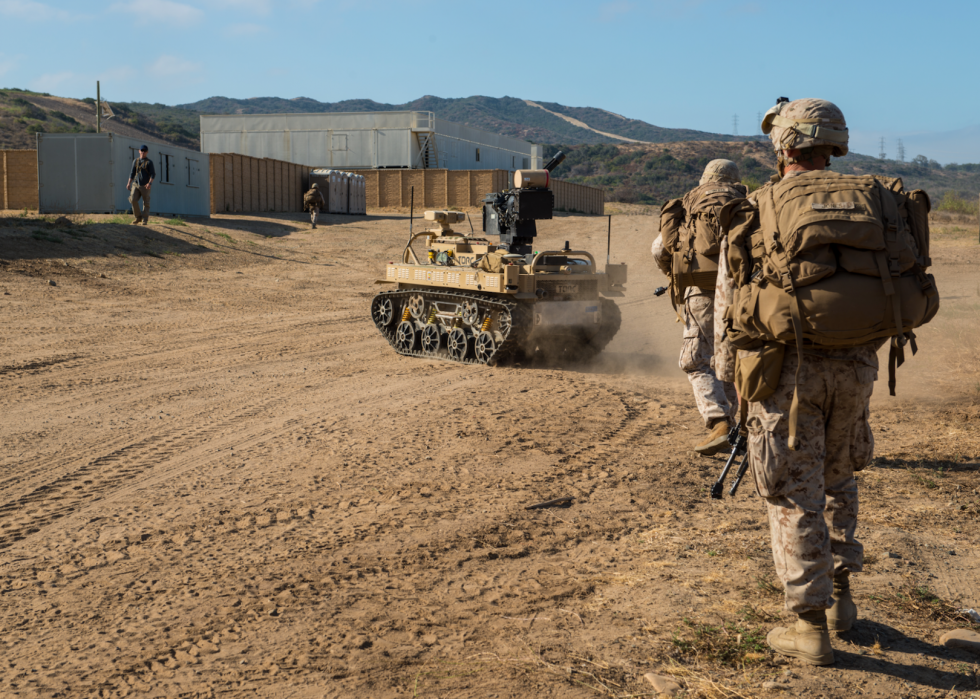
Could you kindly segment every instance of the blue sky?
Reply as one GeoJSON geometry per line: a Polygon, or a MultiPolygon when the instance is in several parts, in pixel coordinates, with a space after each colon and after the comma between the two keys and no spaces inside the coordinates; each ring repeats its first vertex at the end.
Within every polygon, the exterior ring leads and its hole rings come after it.
{"type": "Polygon", "coordinates": [[[306,96],[327,102],[360,97],[399,104],[428,93],[447,98],[473,95],[506,96],[602,108],[661,126],[730,133],[737,113],[739,134],[758,133],[757,113],[766,111],[778,96],[828,98],[843,108],[851,129],[853,151],[877,155],[879,138],[886,137],[886,153],[895,158],[897,138],[905,140],[907,160],[920,153],[943,162],[980,162],[980,102],[975,78],[980,2],[913,1],[663,0],[449,2],[439,0],[135,0],[75,2],[0,0],[0,25],[5,29],[0,47],[0,86],[28,88],[71,97],[93,96],[97,78],[107,100],[185,103],[211,96],[306,96]]]}

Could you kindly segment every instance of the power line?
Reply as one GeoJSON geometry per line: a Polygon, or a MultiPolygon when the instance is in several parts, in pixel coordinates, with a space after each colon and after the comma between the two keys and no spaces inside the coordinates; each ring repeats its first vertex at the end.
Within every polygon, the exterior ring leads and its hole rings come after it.
{"type": "Polygon", "coordinates": [[[880,151],[879,154],[879,159],[886,159],[885,144],[885,138],[881,136],[879,146],[880,151]]]}
{"type": "Polygon", "coordinates": [[[733,135],[738,135],[738,115],[736,114],[734,115],[733,116],[733,135]]]}

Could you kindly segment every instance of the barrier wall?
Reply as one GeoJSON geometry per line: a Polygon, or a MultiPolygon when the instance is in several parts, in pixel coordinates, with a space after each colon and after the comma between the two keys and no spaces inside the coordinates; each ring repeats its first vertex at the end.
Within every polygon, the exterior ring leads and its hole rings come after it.
{"type": "MultiPolygon", "coordinates": [[[[302,197],[307,187],[311,168],[285,161],[231,154],[210,154],[211,213],[264,212],[303,212],[302,197]]],[[[417,209],[462,208],[481,207],[483,198],[489,193],[505,190],[512,186],[512,173],[507,170],[398,169],[357,170],[356,174],[365,177],[365,198],[367,208],[409,208],[413,186],[415,190],[415,205],[417,209]]],[[[556,210],[599,215],[604,213],[604,189],[557,180],[551,180],[556,210]]]]}
{"type": "Polygon", "coordinates": [[[550,187],[553,191],[555,196],[555,209],[561,211],[599,215],[604,215],[605,191],[600,188],[577,184],[561,180],[551,180],[550,187]]]}
{"type": "Polygon", "coordinates": [[[256,158],[234,154],[210,154],[210,173],[211,213],[276,212],[303,212],[303,197],[310,167],[278,160],[256,158]]]}
{"type": "MultiPolygon", "coordinates": [[[[419,170],[401,169],[382,170],[356,170],[366,178],[366,198],[368,207],[379,208],[391,207],[406,208],[410,205],[411,187],[415,186],[415,204],[417,208],[480,207],[486,194],[507,189],[512,186],[512,176],[509,170],[456,170],[434,169],[419,170]]],[[[551,179],[551,188],[555,195],[555,209],[600,215],[604,213],[605,190],[598,188],[551,179]]]]}
{"type": "Polygon", "coordinates": [[[22,209],[37,210],[39,206],[38,191],[38,175],[37,150],[5,150],[0,152],[0,184],[2,188],[0,195],[0,209],[22,209]]]}

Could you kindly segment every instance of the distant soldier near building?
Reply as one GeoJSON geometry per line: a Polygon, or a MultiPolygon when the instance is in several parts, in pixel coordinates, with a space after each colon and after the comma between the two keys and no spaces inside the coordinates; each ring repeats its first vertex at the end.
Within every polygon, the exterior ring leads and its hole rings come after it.
{"type": "Polygon", "coordinates": [[[133,209],[134,217],[133,224],[148,224],[150,208],[150,189],[155,176],[154,164],[148,157],[148,148],[145,144],[140,147],[138,158],[134,160],[129,178],[127,182],[127,188],[130,192],[130,199],[133,209]],[[140,207],[142,199],[142,212],[140,207]]]}
{"type": "Polygon", "coordinates": [[[327,205],[321,192],[319,192],[318,186],[315,182],[304,196],[304,203],[309,209],[311,216],[312,229],[317,229],[318,212],[327,205]]]}
{"type": "Polygon", "coordinates": [[[733,202],[722,211],[723,243],[715,310],[725,320],[725,342],[716,342],[715,366],[720,377],[732,379],[747,407],[748,454],[757,489],[767,504],[775,568],[784,588],[786,609],[799,615],[795,625],[772,629],[766,640],[775,651],[817,666],[835,662],[829,631],[849,631],[858,616],[850,591],[850,575],[863,570],[863,547],[857,539],[858,489],[854,473],[871,463],[874,441],[869,422],[869,402],[878,371],[877,351],[890,337],[889,386],[894,395],[894,367],[904,361],[904,347],[917,350],[913,329],[929,321],[938,312],[939,300],[933,277],[929,274],[928,198],[923,191],[905,192],[901,180],[826,172],[831,157],[842,157],[848,153],[848,131],[842,110],[826,100],[782,100],[766,114],[762,127],[777,151],[779,176],[744,200],[733,202]],[[724,346],[729,341],[736,351],[730,354],[724,346]]]}
{"type": "Polygon", "coordinates": [[[659,267],[669,277],[672,297],[685,324],[679,366],[687,375],[692,387],[697,406],[709,435],[693,447],[701,455],[712,455],[728,447],[728,436],[737,401],[732,383],[719,381],[713,369],[714,341],[714,301],[721,233],[718,216],[723,206],[729,202],[746,196],[748,190],[741,184],[738,166],[730,160],[716,159],[707,164],[698,186],[682,198],[669,201],[662,207],[661,234],[653,244],[653,253],[659,267]]]}

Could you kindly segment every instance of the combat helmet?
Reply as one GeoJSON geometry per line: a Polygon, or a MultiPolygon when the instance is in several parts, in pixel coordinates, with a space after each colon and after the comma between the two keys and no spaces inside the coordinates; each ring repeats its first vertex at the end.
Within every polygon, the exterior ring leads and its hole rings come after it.
{"type": "Polygon", "coordinates": [[[777,152],[790,149],[803,149],[819,147],[827,147],[828,155],[843,157],[848,153],[848,131],[843,113],[836,105],[829,101],[809,98],[790,101],[786,98],[780,98],[776,105],[767,112],[762,123],[762,131],[769,136],[777,152]]]}
{"type": "Polygon", "coordinates": [[[706,165],[699,183],[701,185],[714,181],[721,182],[737,183],[741,181],[738,166],[735,162],[725,159],[716,159],[711,161],[706,165]]]}
{"type": "Polygon", "coordinates": [[[318,188],[318,184],[317,183],[313,183],[311,186],[311,189],[316,189],[318,188]]]}

